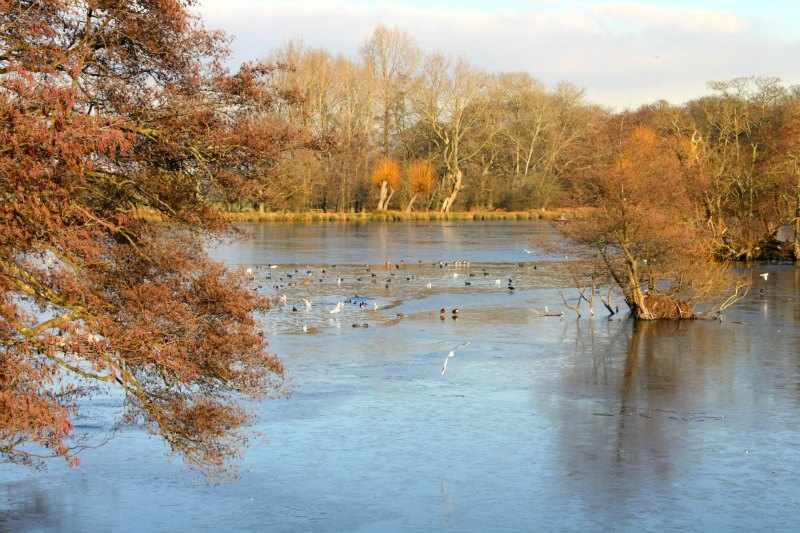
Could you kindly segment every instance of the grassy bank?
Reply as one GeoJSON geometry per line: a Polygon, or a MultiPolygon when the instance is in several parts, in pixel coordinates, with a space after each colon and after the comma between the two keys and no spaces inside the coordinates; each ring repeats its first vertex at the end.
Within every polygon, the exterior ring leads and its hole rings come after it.
{"type": "Polygon", "coordinates": [[[556,220],[577,218],[585,215],[590,208],[560,208],[556,209],[507,212],[499,211],[454,212],[446,213],[435,211],[414,212],[390,211],[348,213],[332,212],[263,212],[255,211],[231,212],[224,214],[229,220],[240,222],[332,222],[411,221],[491,221],[514,220],[520,221],[529,220],[556,220]]]}

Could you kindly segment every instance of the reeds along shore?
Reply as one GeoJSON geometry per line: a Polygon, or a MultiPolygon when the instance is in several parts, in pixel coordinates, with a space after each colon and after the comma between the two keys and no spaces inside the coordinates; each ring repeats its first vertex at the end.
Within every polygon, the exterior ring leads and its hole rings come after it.
{"type": "Polygon", "coordinates": [[[257,210],[225,213],[225,217],[232,221],[245,222],[365,222],[376,221],[380,222],[393,221],[490,221],[513,220],[565,220],[579,218],[586,215],[591,209],[586,207],[578,208],[539,209],[527,211],[515,211],[511,212],[497,211],[452,212],[446,213],[435,211],[408,212],[400,211],[348,212],[321,212],[317,211],[301,212],[262,212],[257,210]]]}

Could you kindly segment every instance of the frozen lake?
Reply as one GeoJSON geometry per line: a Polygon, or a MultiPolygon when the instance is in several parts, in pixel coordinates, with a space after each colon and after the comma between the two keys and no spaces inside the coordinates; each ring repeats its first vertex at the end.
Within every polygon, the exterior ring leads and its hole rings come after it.
{"type": "MultiPolygon", "coordinates": [[[[230,264],[253,266],[262,292],[287,299],[264,317],[271,349],[285,361],[293,392],[287,399],[268,400],[253,406],[259,421],[236,480],[212,485],[168,455],[163,444],[133,427],[122,431],[105,446],[83,453],[81,467],[70,470],[57,461],[41,472],[0,464],[0,531],[476,531],[640,531],[795,531],[800,509],[800,333],[800,269],[779,264],[757,267],[772,272],[767,283],[757,277],[751,295],[728,313],[726,322],[700,321],[635,325],[623,315],[609,321],[603,309],[595,318],[541,317],[537,311],[563,309],[560,292],[571,295],[561,256],[536,250],[535,243],[551,229],[538,222],[290,225],[266,224],[245,226],[250,238],[228,243],[213,253],[230,264]],[[444,375],[441,368],[450,349],[457,347],[444,375]],[[358,294],[339,314],[328,311],[358,294]]],[[[120,403],[111,398],[86,408],[78,429],[102,435],[112,424],[120,403]]]]}

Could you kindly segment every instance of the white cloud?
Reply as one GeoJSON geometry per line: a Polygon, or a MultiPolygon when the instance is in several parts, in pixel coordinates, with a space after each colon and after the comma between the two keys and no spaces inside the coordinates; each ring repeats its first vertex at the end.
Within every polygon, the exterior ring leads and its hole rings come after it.
{"type": "Polygon", "coordinates": [[[679,32],[726,33],[733,34],[745,31],[749,25],[748,21],[730,12],[714,11],[703,9],[686,8],[659,6],[629,2],[616,2],[596,6],[591,10],[599,15],[612,18],[621,23],[626,23],[643,30],[668,28],[679,32]]]}
{"type": "Polygon", "coordinates": [[[800,44],[772,36],[762,22],[727,11],[656,6],[631,2],[610,2],[561,7],[553,2],[523,10],[404,6],[401,2],[380,1],[364,2],[349,1],[225,0],[205,0],[199,10],[209,27],[223,29],[234,37],[234,60],[255,59],[294,38],[301,38],[307,45],[327,48],[336,53],[352,54],[377,23],[396,25],[411,33],[425,50],[436,49],[468,58],[472,63],[490,70],[526,70],[550,84],[565,80],[586,88],[590,97],[600,103],[618,106],[636,105],[662,97],[678,102],[702,93],[708,80],[730,78],[743,75],[776,75],[796,84],[795,58],[800,56],[800,44]]]}

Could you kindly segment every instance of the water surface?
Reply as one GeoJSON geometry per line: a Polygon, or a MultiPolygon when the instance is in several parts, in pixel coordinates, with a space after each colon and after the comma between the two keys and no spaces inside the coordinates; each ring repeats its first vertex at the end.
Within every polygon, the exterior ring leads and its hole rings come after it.
{"type": "MultiPolygon", "coordinates": [[[[758,269],[772,272],[767,282],[758,277],[754,292],[720,322],[634,324],[623,317],[541,317],[541,311],[563,309],[561,295],[575,299],[560,257],[531,248],[549,228],[536,222],[482,224],[252,225],[255,239],[227,244],[213,253],[231,264],[251,265],[263,293],[288,299],[264,316],[272,348],[285,362],[295,391],[290,398],[255,404],[260,434],[243,459],[239,480],[212,486],[166,454],[163,444],[135,429],[124,430],[106,446],[87,452],[75,471],[53,462],[45,473],[0,466],[0,531],[520,531],[795,530],[800,502],[795,473],[800,472],[800,269],[775,264],[758,269]],[[360,298],[335,315],[328,310],[356,293],[360,298]],[[445,376],[440,373],[449,349],[466,342],[449,362],[445,376]],[[453,306],[461,309],[457,321],[449,317],[453,306]],[[307,311],[302,297],[313,301],[307,311]]],[[[111,425],[118,404],[111,399],[85,408],[84,430],[100,434],[111,425]]]]}

